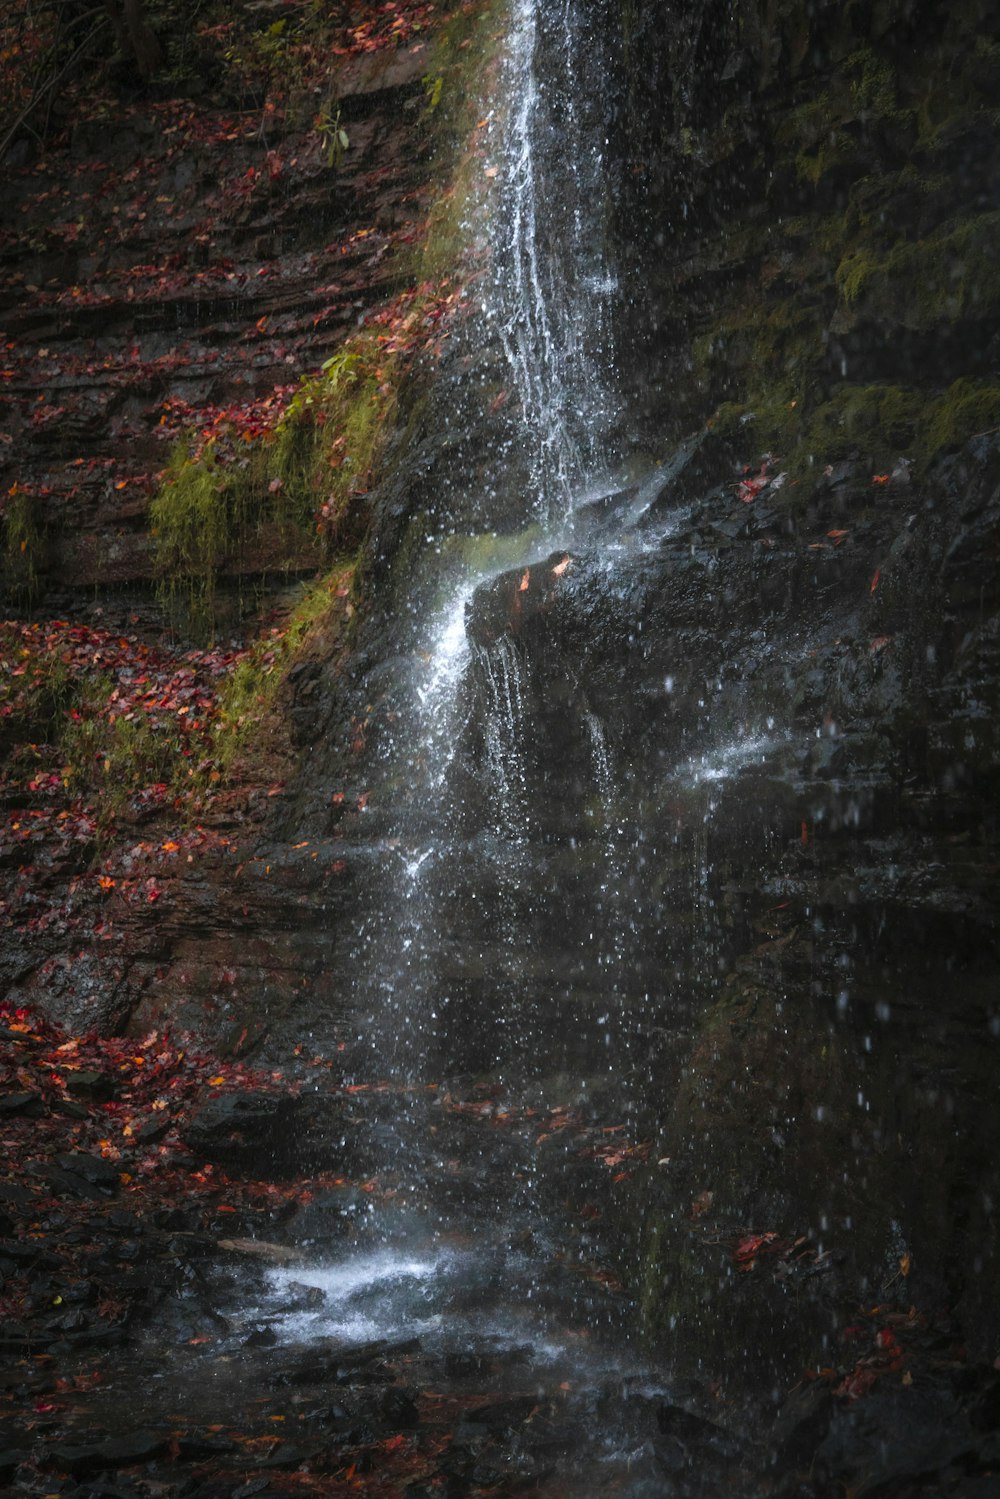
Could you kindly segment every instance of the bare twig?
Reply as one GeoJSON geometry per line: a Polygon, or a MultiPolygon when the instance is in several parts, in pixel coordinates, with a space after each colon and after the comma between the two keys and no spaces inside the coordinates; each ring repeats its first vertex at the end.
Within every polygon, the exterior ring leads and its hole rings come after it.
{"type": "Polygon", "coordinates": [[[107,15],[98,11],[88,13],[87,19],[93,18],[92,28],[59,70],[37,83],[28,104],[22,109],[0,141],[0,160],[2,160],[13,141],[21,130],[27,128],[37,135],[28,122],[44,102],[50,107],[59,87],[90,49],[101,32],[109,23],[107,15]]]}

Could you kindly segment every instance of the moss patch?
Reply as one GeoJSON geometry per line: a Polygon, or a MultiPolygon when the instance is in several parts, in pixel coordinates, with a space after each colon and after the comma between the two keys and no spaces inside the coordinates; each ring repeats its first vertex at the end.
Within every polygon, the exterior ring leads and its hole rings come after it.
{"type": "Polygon", "coordinates": [[[901,239],[884,255],[865,243],[858,244],[845,255],[836,269],[836,285],[843,302],[868,315],[907,328],[925,329],[996,314],[1000,307],[1000,290],[995,273],[996,242],[1000,227],[1000,213],[991,213],[951,222],[915,244],[901,239]]]}
{"type": "Polygon", "coordinates": [[[33,498],[14,484],[0,515],[0,536],[3,540],[0,555],[0,575],[4,591],[15,604],[30,606],[37,594],[43,562],[43,538],[37,523],[33,498]]]}
{"type": "Polygon", "coordinates": [[[840,386],[829,399],[813,405],[780,397],[751,404],[728,403],[718,409],[712,424],[720,436],[732,437],[741,433],[756,452],[774,452],[794,474],[805,473],[817,464],[825,465],[861,453],[874,468],[890,468],[900,456],[909,460],[916,475],[922,474],[941,451],[1000,425],[1000,380],[976,382],[962,378],[940,394],[892,385],[840,386]]]}

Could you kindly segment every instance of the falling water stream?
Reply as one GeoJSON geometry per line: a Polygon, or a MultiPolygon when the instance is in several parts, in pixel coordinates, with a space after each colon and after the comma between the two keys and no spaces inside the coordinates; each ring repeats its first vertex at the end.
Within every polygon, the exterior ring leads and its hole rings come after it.
{"type": "MultiPolygon", "coordinates": [[[[315,833],[337,849],[316,910],[317,876],[297,912],[327,971],[310,994],[292,933],[295,991],[264,1045],[303,1058],[292,1097],[268,1093],[306,1122],[295,1183],[266,1182],[267,1203],[243,1220],[281,1242],[162,1228],[176,1281],[148,1281],[158,1325],[94,1404],[174,1434],[198,1423],[190,1461],[212,1460],[220,1418],[261,1445],[225,1458],[246,1485],[169,1489],[201,1499],[362,1492],[426,1499],[703,1499],[826,1494],[804,1470],[826,1445],[826,1471],[875,1474],[847,1492],[930,1494],[920,1467],[911,1488],[878,1478],[902,1401],[933,1396],[927,1474],[968,1459],[974,1442],[949,1446],[959,1388],[954,1332],[914,1312],[926,1252],[925,1306],[954,1306],[953,1278],[975,1322],[995,1205],[994,1145],[996,972],[967,958],[988,918],[985,834],[968,824],[963,762],[978,746],[970,704],[956,772],[944,677],[930,729],[915,645],[939,638],[907,615],[906,580],[929,576],[950,521],[925,514],[882,473],[848,518],[833,465],[802,502],[809,534],[738,480],[725,428],[709,424],[656,462],[663,391],[643,410],[642,378],[662,379],[665,320],[628,371],[616,338],[646,312],[612,252],[617,170],[643,171],[624,150],[600,21],[621,45],[635,9],[577,0],[508,0],[508,35],[480,106],[465,227],[473,265],[464,314],[377,509],[386,570],[338,688],[367,715],[353,750],[318,745],[316,761],[357,777],[353,810],[315,833]],[[255,1455],[296,1430],[310,1439],[268,1460],[285,1487],[254,1475],[255,1455]],[[925,1336],[924,1384],[896,1362],[896,1338],[925,1336]],[[938,994],[962,982],[972,997],[952,1016],[938,994]]],[[[743,52],[715,60],[707,10],[662,21],[699,39],[707,83],[746,91],[743,52]]],[[[947,628],[973,652],[971,558],[987,529],[963,531],[947,628]]],[[[662,308],[681,247],[659,236],[650,311],[662,308]]],[[[312,833],[324,772],[287,814],[312,833]]],[[[94,1489],[94,1499],[160,1494],[155,1487],[94,1489]]],[[[997,1362],[980,1382],[995,1425],[997,1362]]],[[[685,126],[675,146],[685,161],[699,149],[685,126]]],[[[919,1449],[924,1405],[906,1417],[919,1449]]],[[[735,276],[727,257],[706,278],[735,276]]]]}
{"type": "MultiPolygon", "coordinates": [[[[629,1206],[608,1212],[619,1155],[641,1126],[635,1109],[665,1030],[648,1016],[650,990],[663,988],[633,915],[653,847],[646,848],[613,722],[585,699],[573,710],[579,753],[572,792],[583,810],[576,830],[552,831],[535,791],[534,688],[515,632],[469,630],[476,602],[507,574],[524,577],[585,534],[608,496],[625,493],[614,528],[604,532],[607,573],[660,544],[677,519],[657,504],[671,474],[663,468],[629,489],[614,436],[618,420],[613,330],[619,287],[601,249],[608,196],[605,127],[589,105],[600,60],[581,0],[514,0],[498,98],[490,101],[483,187],[468,232],[491,247],[471,337],[493,347],[516,401],[516,419],[475,484],[486,495],[501,494],[517,474],[523,535],[509,525],[485,563],[463,563],[461,499],[449,524],[426,536],[418,593],[434,602],[414,614],[382,767],[394,791],[356,932],[334,961],[355,985],[353,1063],[370,1170],[381,1187],[336,1230],[308,1235],[305,1262],[273,1270],[265,1296],[241,1307],[233,1326],[282,1349],[416,1348],[435,1386],[450,1388],[487,1364],[497,1392],[559,1409],[541,1456],[511,1440],[497,1459],[507,1476],[540,1495],[644,1499],[665,1493],[656,1421],[669,1392],[633,1337],[637,1316],[612,1267],[628,1235],[629,1206]]],[[[761,748],[749,734],[726,755],[696,759],[674,771],[682,797],[761,748]]],[[[255,1376],[222,1357],[215,1368],[221,1391],[244,1400],[255,1376]]],[[[693,914],[706,920],[705,838],[694,839],[693,914]]],[[[468,477],[441,473],[440,485],[456,496],[468,477]]]]}
{"type": "MultiPolygon", "coordinates": [[[[342,1147],[361,1151],[374,1188],[368,1197],[344,1182],[298,1235],[304,1257],[270,1271],[265,1288],[230,1310],[230,1341],[206,1369],[207,1401],[252,1409],[261,1383],[294,1388],[356,1352],[363,1361],[394,1349],[441,1398],[509,1400],[541,1415],[527,1427],[472,1427],[463,1439],[479,1493],[528,1489],[540,1499],[651,1499],[680,1490],[663,1473],[690,1467],[686,1446],[662,1434],[663,1412],[679,1397],[662,1370],[651,1368],[638,1335],[639,1316],[616,1271],[638,1252],[635,1204],[626,1195],[631,1164],[647,1155],[657,1128],[644,1103],[658,1058],[680,1053],[668,988],[681,970],[676,943],[713,951],[706,876],[707,836],[717,779],[768,749],[748,728],[718,755],[709,747],[666,768],[679,801],[693,797],[695,834],[682,851],[649,838],[612,713],[576,681],[566,710],[574,763],[548,768],[536,754],[539,693],[516,629],[476,627],[476,615],[495,588],[529,589],[533,574],[562,579],[573,548],[601,529],[597,571],[606,589],[671,535],[683,511],[663,506],[669,464],[630,486],[616,441],[619,419],[613,327],[620,290],[602,249],[609,193],[606,128],[594,103],[602,58],[582,0],[514,0],[498,91],[486,106],[483,189],[475,198],[469,238],[489,246],[489,273],[478,281],[468,337],[491,350],[515,416],[478,473],[436,473],[452,513],[429,524],[400,629],[391,730],[376,753],[390,793],[368,846],[363,899],[355,923],[331,934],[331,965],[353,985],[347,1083],[354,1099],[342,1147]],[[678,934],[650,941],[671,919],[645,891],[653,867],[676,871],[678,934]],[[504,531],[483,548],[462,546],[488,496],[500,497],[504,531]],[[551,799],[568,820],[550,820],[551,799]]],[[[175,1399],[168,1372],[157,1399],[175,1399]]]]}
{"type": "MultiPolygon", "coordinates": [[[[523,501],[524,543],[508,538],[501,561],[472,569],[440,564],[442,546],[429,539],[427,568],[442,571],[439,600],[420,629],[390,751],[409,790],[392,831],[371,954],[358,1038],[373,1073],[396,1085],[383,1120],[384,1168],[400,1187],[388,1209],[374,1209],[349,1242],[305,1268],[274,1272],[271,1302],[255,1309],[285,1340],[415,1337],[445,1358],[459,1349],[529,1350],[528,1386],[598,1390],[644,1379],[627,1354],[627,1307],[581,1249],[579,1265],[568,1264],[556,1226],[547,1222],[546,1194],[558,1195],[560,1178],[542,1179],[530,1149],[506,1154],[498,1141],[456,1194],[443,1187],[432,1088],[456,1046],[541,1117],[566,1097],[544,1092],[559,1053],[533,1024],[522,994],[529,982],[533,936],[520,869],[536,836],[527,781],[529,703],[521,651],[510,633],[473,645],[466,631],[467,613],[476,591],[513,566],[529,568],[573,536],[577,512],[613,487],[614,355],[609,333],[617,286],[600,250],[606,186],[602,127],[582,119],[579,68],[593,45],[577,0],[515,0],[500,92],[487,138],[488,190],[480,204],[491,249],[491,273],[479,310],[484,338],[499,341],[519,406],[515,434],[483,481],[487,491],[501,486],[513,458],[529,479],[523,501]],[[450,952],[454,933],[478,902],[489,906],[481,925],[489,994],[471,1013],[450,952]],[[472,828],[457,762],[472,718],[477,719],[480,816],[472,828]],[[284,1314],[292,1282],[322,1291],[321,1304],[284,1314]]],[[[592,793],[600,810],[595,842],[601,864],[593,922],[608,925],[600,967],[607,990],[596,1019],[597,1051],[612,1044],[610,1013],[628,948],[622,899],[624,843],[615,821],[614,763],[601,720],[590,712],[584,725],[593,749],[592,793]]],[[[613,1422],[600,1440],[563,1459],[568,1472],[606,1463],[620,1494],[649,1493],[643,1463],[625,1477],[634,1458],[613,1422]]],[[[612,1049],[599,1067],[613,1073],[620,1061],[612,1049]]]]}

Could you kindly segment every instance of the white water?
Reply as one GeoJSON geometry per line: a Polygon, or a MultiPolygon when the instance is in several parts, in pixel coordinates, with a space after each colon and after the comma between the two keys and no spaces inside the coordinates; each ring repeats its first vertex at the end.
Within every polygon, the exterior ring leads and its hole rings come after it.
{"type": "MultiPolygon", "coordinates": [[[[572,530],[574,508],[609,491],[609,430],[614,418],[613,367],[607,334],[616,284],[599,251],[603,145],[580,121],[578,67],[589,43],[578,0],[515,0],[500,101],[490,110],[482,227],[470,225],[470,234],[491,244],[490,276],[481,303],[482,339],[501,344],[519,404],[511,447],[494,452],[491,470],[476,476],[484,494],[503,493],[509,471],[530,476],[523,500],[524,548],[508,537],[494,564],[463,568],[439,536],[426,539],[424,582],[439,575],[438,600],[417,628],[388,755],[400,786],[397,822],[386,842],[391,851],[368,919],[359,1038],[376,1075],[404,1085],[439,1076],[437,1049],[456,1025],[461,1026],[441,961],[460,911],[478,896],[456,882],[456,850],[463,848],[463,737],[473,705],[481,713],[483,800],[497,873],[496,952],[515,1002],[519,999],[516,861],[530,833],[525,758],[527,695],[520,646],[508,633],[488,646],[472,648],[466,633],[466,612],[476,590],[509,569],[547,557],[572,530]]],[[[441,1324],[450,1337],[530,1338],[535,1357],[554,1355],[561,1343],[535,1298],[553,1270],[496,1242],[463,1252],[443,1249],[455,1209],[430,1217],[420,1246],[398,1240],[389,1226],[377,1248],[345,1243],[328,1263],[274,1275],[272,1304],[261,1310],[286,1338],[332,1336],[351,1341],[414,1333],[428,1339],[441,1324]],[[294,1281],[322,1290],[322,1308],[282,1314],[294,1281]]],[[[385,1136],[385,1170],[402,1178],[401,1193],[413,1192],[427,1123],[417,1090],[410,1113],[403,1098],[385,1136]]],[[[612,815],[611,763],[604,740],[595,768],[600,796],[612,815]]],[[[508,1033],[503,1015],[495,1017],[498,1050],[524,1048],[527,1038],[508,1033]]],[[[517,1189],[523,1207],[533,1192],[529,1172],[517,1189]]],[[[564,1290],[557,1299],[565,1309],[574,1299],[564,1290]]],[[[492,1233],[504,1227],[495,1211],[492,1233]]]]}
{"type": "MultiPolygon", "coordinates": [[[[508,544],[502,563],[462,569],[439,539],[428,538],[426,573],[442,572],[441,599],[415,639],[407,698],[393,737],[407,804],[392,838],[398,852],[389,876],[394,885],[369,936],[374,968],[361,1040],[382,1072],[407,1082],[427,1074],[442,1013],[450,1004],[435,969],[455,905],[474,896],[451,887],[444,864],[459,839],[464,809],[454,787],[454,766],[472,703],[483,712],[492,831],[503,853],[497,867],[507,871],[529,828],[524,761],[526,701],[519,647],[509,635],[474,653],[465,634],[466,610],[476,590],[513,565],[549,555],[571,528],[574,507],[601,487],[610,464],[606,437],[614,414],[613,367],[606,330],[616,284],[599,251],[604,145],[580,121],[580,62],[589,44],[579,0],[515,0],[498,101],[490,101],[484,186],[477,204],[485,225],[469,224],[470,238],[490,245],[490,273],[481,296],[482,339],[502,345],[519,403],[511,445],[496,450],[491,468],[477,479],[483,494],[504,493],[509,473],[528,474],[523,559],[508,544]]],[[[514,942],[509,902],[500,917],[514,942]]]]}
{"type": "Polygon", "coordinates": [[[425,1348],[462,1342],[488,1343],[498,1350],[521,1345],[530,1337],[533,1361],[547,1364],[566,1352],[550,1324],[531,1305],[532,1264],[524,1255],[508,1254],[493,1262],[487,1245],[465,1250],[439,1248],[416,1255],[400,1248],[363,1252],[338,1263],[273,1271],[269,1277],[269,1298],[262,1310],[281,1342],[299,1342],[328,1337],[346,1345],[366,1344],[376,1339],[419,1337],[425,1348]],[[485,1280],[502,1273],[509,1293],[506,1297],[482,1296],[485,1280]],[[319,1303],[295,1310],[304,1286],[322,1294],[319,1303]]]}
{"type": "Polygon", "coordinates": [[[565,519],[586,487],[613,414],[609,314],[617,286],[600,253],[604,164],[602,142],[584,129],[580,117],[580,62],[590,42],[577,0],[515,0],[503,89],[508,108],[497,111],[489,145],[495,158],[496,188],[488,207],[494,275],[483,309],[486,325],[498,329],[520,400],[521,441],[529,446],[533,514],[549,525],[565,519]],[[556,65],[542,83],[536,63],[543,30],[556,65]],[[559,144],[557,160],[539,146],[557,127],[559,144]]]}

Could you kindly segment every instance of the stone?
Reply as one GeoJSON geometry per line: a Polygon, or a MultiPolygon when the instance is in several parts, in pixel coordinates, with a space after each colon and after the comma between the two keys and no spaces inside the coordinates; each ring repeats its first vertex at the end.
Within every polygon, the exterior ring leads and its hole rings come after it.
{"type": "Polygon", "coordinates": [[[238,1169],[255,1168],[258,1173],[290,1170],[301,1162],[307,1151],[309,1114],[307,1101],[282,1092],[247,1091],[216,1094],[208,1097],[182,1125],[183,1139],[188,1148],[204,1159],[238,1169]]]}
{"type": "Polygon", "coordinates": [[[61,1169],[90,1183],[111,1192],[117,1190],[120,1183],[119,1176],[121,1168],[118,1164],[101,1156],[85,1152],[69,1152],[56,1155],[56,1163],[61,1169]]]}
{"type": "Polygon", "coordinates": [[[25,1091],[0,1092],[0,1116],[5,1117],[23,1116],[30,1117],[40,1117],[45,1111],[45,1106],[41,1095],[34,1091],[25,1091]]]}

